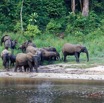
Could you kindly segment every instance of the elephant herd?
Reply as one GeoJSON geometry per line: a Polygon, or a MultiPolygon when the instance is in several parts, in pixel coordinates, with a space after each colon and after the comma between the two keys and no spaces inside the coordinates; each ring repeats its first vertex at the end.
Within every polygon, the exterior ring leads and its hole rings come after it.
{"type": "MultiPolygon", "coordinates": [[[[36,47],[36,45],[30,40],[28,40],[19,46],[18,49],[22,50],[21,51],[21,53],[19,53],[16,55],[15,55],[8,50],[8,48],[10,48],[14,50],[16,48],[17,50],[16,46],[17,42],[16,40],[12,40],[10,36],[8,35],[4,35],[1,39],[1,46],[3,42],[4,44],[5,49],[1,52],[2,62],[3,60],[3,65],[8,71],[10,66],[11,65],[15,66],[14,70],[15,72],[20,71],[22,72],[23,71],[27,72],[25,71],[33,72],[34,68],[35,69],[37,73],[38,71],[38,67],[44,63],[44,61],[48,61],[48,63],[51,63],[53,61],[60,60],[60,55],[56,48],[54,47],[46,47],[40,48],[36,47]]],[[[88,62],[89,60],[89,56],[88,51],[86,47],[78,44],[74,45],[76,44],[65,43],[62,48],[62,53],[64,58],[63,59],[64,63],[66,61],[66,57],[69,55],[74,55],[76,59],[76,62],[79,62],[80,54],[82,52],[86,53],[87,59],[88,62]]]]}

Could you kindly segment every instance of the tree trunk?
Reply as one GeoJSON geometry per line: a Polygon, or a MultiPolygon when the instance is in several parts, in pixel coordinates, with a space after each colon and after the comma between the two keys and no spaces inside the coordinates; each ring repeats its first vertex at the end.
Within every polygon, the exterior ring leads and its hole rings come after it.
{"type": "Polygon", "coordinates": [[[71,0],[71,4],[72,12],[75,13],[75,0],[71,0]]]}
{"type": "Polygon", "coordinates": [[[20,16],[21,28],[22,33],[24,29],[23,28],[23,21],[22,17],[23,5],[24,0],[22,0],[21,5],[20,16]]]}
{"type": "Polygon", "coordinates": [[[82,15],[84,16],[88,16],[89,10],[89,0],[83,0],[83,6],[82,15]]]}
{"type": "Polygon", "coordinates": [[[81,11],[82,13],[82,2],[83,1],[79,0],[80,4],[81,11]]]}

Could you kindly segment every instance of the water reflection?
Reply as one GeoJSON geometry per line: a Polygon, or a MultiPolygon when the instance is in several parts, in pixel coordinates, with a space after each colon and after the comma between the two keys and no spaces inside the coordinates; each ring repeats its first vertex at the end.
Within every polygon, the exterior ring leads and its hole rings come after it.
{"type": "Polygon", "coordinates": [[[41,83],[41,84],[37,86],[36,93],[36,94],[31,96],[29,99],[29,103],[53,103],[53,92],[52,94],[53,85],[51,85],[51,82],[45,82],[41,83]]]}
{"type": "Polygon", "coordinates": [[[9,81],[7,82],[8,81],[0,83],[0,103],[104,103],[104,85],[86,84],[74,84],[58,83],[47,81],[38,81],[26,83],[17,83],[13,81],[11,82],[9,81]]]}

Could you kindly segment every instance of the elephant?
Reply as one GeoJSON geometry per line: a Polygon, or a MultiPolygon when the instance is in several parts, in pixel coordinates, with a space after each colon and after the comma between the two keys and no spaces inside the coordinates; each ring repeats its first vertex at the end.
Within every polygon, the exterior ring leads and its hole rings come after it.
{"type": "Polygon", "coordinates": [[[80,54],[81,52],[86,53],[87,59],[88,62],[89,60],[89,55],[88,51],[86,47],[82,45],[76,44],[65,43],[62,48],[62,52],[64,57],[64,63],[66,60],[67,55],[74,55],[76,59],[76,62],[79,62],[80,54]]]}
{"type": "Polygon", "coordinates": [[[21,47],[17,48],[22,50],[22,52],[25,52],[27,47],[30,46],[34,47],[35,49],[36,45],[34,43],[33,44],[31,40],[29,40],[25,42],[21,45],[19,46],[21,47]]]}
{"type": "Polygon", "coordinates": [[[2,44],[2,43],[6,41],[7,40],[11,40],[11,37],[8,35],[4,35],[1,39],[1,46],[2,44]]]}
{"type": "Polygon", "coordinates": [[[45,47],[42,49],[48,50],[46,51],[51,51],[56,52],[57,51],[56,48],[52,47],[48,46],[50,47],[45,47]]]}
{"type": "Polygon", "coordinates": [[[19,68],[23,66],[25,67],[29,67],[31,73],[33,70],[33,66],[36,70],[37,73],[39,71],[37,70],[38,64],[38,59],[37,55],[33,55],[33,54],[29,52],[30,53],[21,53],[17,54],[16,59],[16,65],[14,71],[17,72],[17,68],[19,67],[19,68]]]}
{"type": "Polygon", "coordinates": [[[10,56],[10,66],[14,66],[14,64],[16,61],[16,56],[12,54],[10,56]]]}
{"type": "Polygon", "coordinates": [[[56,52],[44,50],[42,53],[42,61],[47,60],[49,61],[49,64],[53,59],[56,60],[59,56],[60,55],[56,52]]]}
{"type": "Polygon", "coordinates": [[[17,40],[11,40],[11,49],[16,49],[17,40]]]}
{"type": "Polygon", "coordinates": [[[1,46],[4,41],[4,43],[5,49],[7,47],[13,49],[17,48],[16,47],[17,41],[16,40],[12,40],[9,35],[4,35],[1,39],[1,46]]]}
{"type": "Polygon", "coordinates": [[[39,64],[41,65],[42,63],[42,55],[44,51],[45,50],[41,48],[31,47],[33,46],[28,46],[26,49],[26,53],[30,53],[29,52],[33,54],[38,56],[39,60],[39,64]]]}
{"type": "Polygon", "coordinates": [[[8,53],[6,53],[2,55],[2,59],[4,68],[8,71],[9,69],[10,58],[10,54],[8,53]]]}
{"type": "Polygon", "coordinates": [[[32,46],[28,46],[26,49],[26,53],[31,52],[33,54],[35,54],[38,49],[38,48],[32,46]]]}
{"type": "Polygon", "coordinates": [[[47,51],[53,52],[57,53],[52,57],[54,60],[59,60],[60,59],[60,55],[57,51],[56,48],[52,47],[48,46],[50,47],[44,47],[43,49],[47,51]]]}

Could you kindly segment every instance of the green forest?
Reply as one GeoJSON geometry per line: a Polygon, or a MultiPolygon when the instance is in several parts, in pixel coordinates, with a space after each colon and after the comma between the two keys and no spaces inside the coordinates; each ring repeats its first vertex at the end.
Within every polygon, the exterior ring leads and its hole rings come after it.
{"type": "MultiPolygon", "coordinates": [[[[90,62],[93,63],[97,62],[102,63],[103,63],[104,59],[104,12],[104,0],[0,0],[0,37],[1,39],[3,35],[10,35],[12,39],[18,40],[17,41],[17,48],[18,48],[20,44],[27,40],[31,40],[35,43],[37,47],[45,47],[52,46],[56,48],[62,57],[62,47],[65,43],[80,44],[85,45],[88,49],[90,57],[90,62]]],[[[82,61],[80,62],[86,62],[85,55],[82,55],[82,61]]],[[[22,51],[16,49],[14,51],[15,55],[16,54],[22,51]]],[[[0,51],[4,50],[4,45],[0,46],[0,51]]],[[[69,64],[71,61],[74,62],[76,61],[71,58],[69,61],[69,64]]],[[[0,66],[2,66],[2,63],[0,63],[0,66]]]]}

